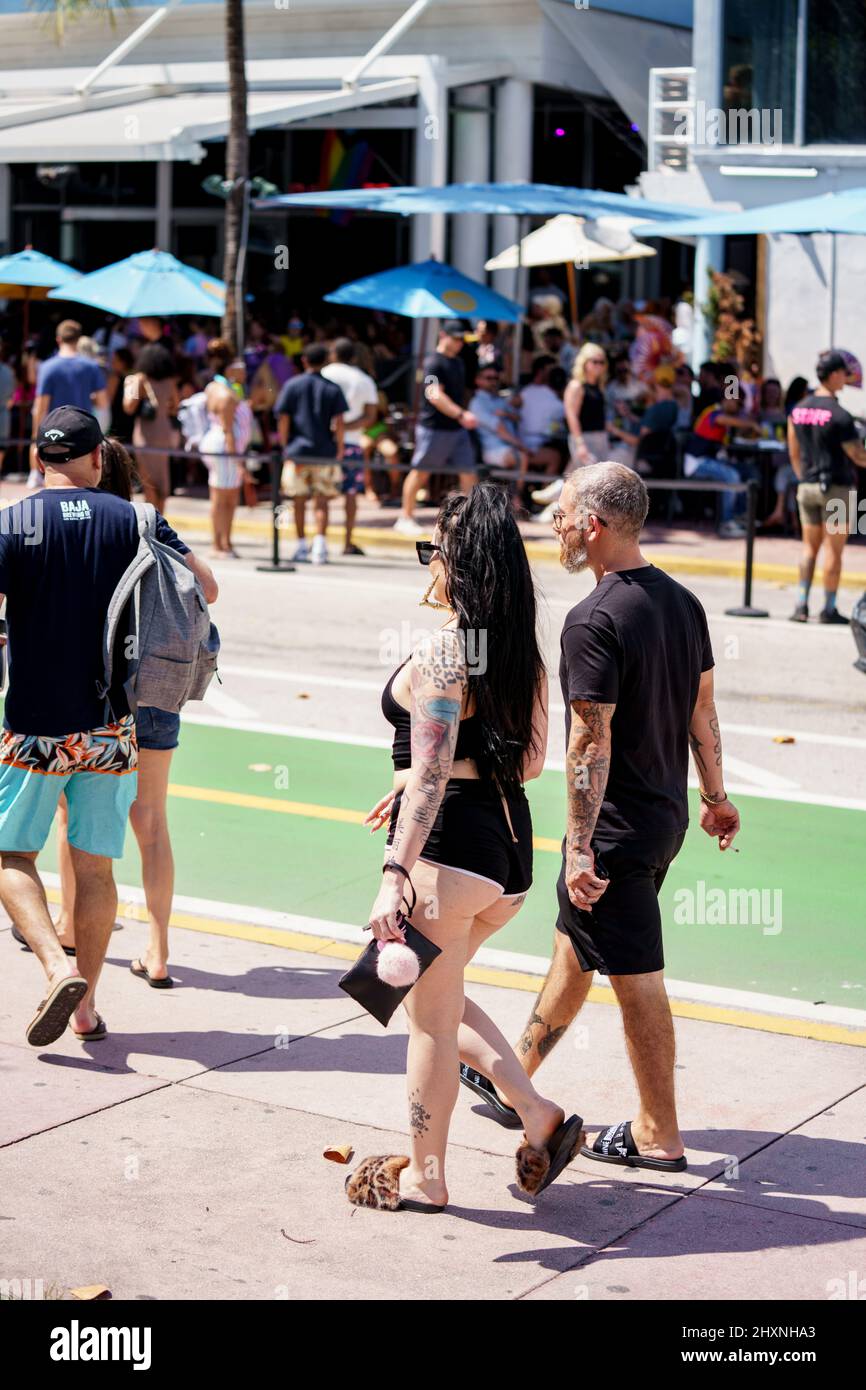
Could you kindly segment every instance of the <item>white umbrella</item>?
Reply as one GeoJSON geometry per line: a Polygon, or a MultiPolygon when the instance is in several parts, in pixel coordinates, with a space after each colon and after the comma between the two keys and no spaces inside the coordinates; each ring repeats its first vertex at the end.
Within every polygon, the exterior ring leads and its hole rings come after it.
{"type": "Polygon", "coordinates": [[[567,266],[572,321],[576,320],[576,297],[574,281],[574,267],[599,262],[614,262],[641,258],[657,254],[652,248],[632,239],[630,228],[642,220],[638,215],[634,217],[607,215],[591,220],[569,214],[560,214],[486,262],[485,270],[513,269],[519,265],[532,266],[563,264],[567,266]]]}

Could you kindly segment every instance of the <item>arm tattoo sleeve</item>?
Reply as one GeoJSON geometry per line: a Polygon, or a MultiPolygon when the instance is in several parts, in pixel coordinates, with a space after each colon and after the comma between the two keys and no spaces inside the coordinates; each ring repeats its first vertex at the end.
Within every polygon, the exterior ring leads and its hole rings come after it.
{"type": "Polygon", "coordinates": [[[580,853],[588,849],[606,789],[610,765],[610,725],[615,705],[576,700],[572,705],[572,720],[566,759],[568,809],[567,849],[580,853]]]}
{"type": "Polygon", "coordinates": [[[458,633],[438,633],[413,656],[411,674],[411,739],[412,765],[410,778],[403,796],[391,848],[392,857],[403,863],[406,857],[417,857],[437,814],[453,764],[462,708],[467,686],[466,669],[458,633]]]}

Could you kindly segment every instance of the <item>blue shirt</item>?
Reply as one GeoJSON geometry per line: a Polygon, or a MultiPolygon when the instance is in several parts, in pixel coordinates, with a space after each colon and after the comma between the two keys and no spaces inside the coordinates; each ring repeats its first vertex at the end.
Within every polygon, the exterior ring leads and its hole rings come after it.
{"type": "Polygon", "coordinates": [[[483,451],[508,448],[507,444],[495,431],[508,423],[506,416],[507,404],[499,395],[479,390],[473,395],[468,409],[478,418],[478,435],[483,451]]]}
{"type": "Polygon", "coordinates": [[[62,406],[70,406],[93,412],[92,394],[105,389],[106,383],[104,373],[97,363],[83,356],[62,356],[58,354],[39,365],[36,392],[37,397],[45,395],[49,397],[48,412],[62,406]]]}
{"type": "Polygon", "coordinates": [[[281,391],[275,406],[275,414],[290,416],[290,437],[285,451],[287,458],[315,457],[336,458],[336,444],[331,426],[334,419],[348,411],[348,404],[340,387],[317,372],[306,372],[287,381],[281,391]]]}
{"type": "MultiPolygon", "coordinates": [[[[0,513],[0,593],[7,596],[9,676],[4,725],[16,733],[54,736],[90,730],[105,724],[105,708],[95,686],[104,673],[102,641],[109,600],[139,546],[138,519],[132,504],[98,489],[50,489],[19,501],[0,513]]],[[[118,718],[130,712],[121,686],[127,675],[122,654],[124,625],[121,621],[114,667],[117,677],[110,694],[112,709],[118,718]]],[[[157,524],[157,538],[183,555],[189,551],[160,515],[157,524]]]]}

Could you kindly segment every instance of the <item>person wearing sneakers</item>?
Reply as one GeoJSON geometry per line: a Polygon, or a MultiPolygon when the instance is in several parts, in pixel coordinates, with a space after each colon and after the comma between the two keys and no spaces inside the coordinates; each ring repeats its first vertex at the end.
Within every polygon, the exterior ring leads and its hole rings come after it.
{"type": "Polygon", "coordinates": [[[849,365],[840,351],[830,350],[819,357],[816,370],[819,385],[793,408],[788,418],[787,439],[791,463],[798,480],[797,497],[803,541],[797,604],[790,620],[805,623],[809,616],[809,596],[818,554],[823,544],[824,605],[818,620],[824,624],[847,625],[849,620],[837,611],[836,601],[841,572],[843,551],[849,535],[852,506],[856,520],[857,492],[853,465],[866,469],[866,450],[859,437],[852,417],[839,403],[836,396],[848,379],[849,365]]]}
{"type": "Polygon", "coordinates": [[[357,498],[364,490],[364,432],[376,423],[378,412],[378,390],[375,380],[356,365],[357,347],[350,338],[344,337],[335,340],[331,348],[331,361],[322,369],[322,376],[338,386],[350,406],[343,420],[344,429],[343,476],[341,485],[346,507],[346,527],[344,555],[364,555],[362,549],[353,543],[352,534],[357,512],[357,498]]]}
{"type": "MultiPolygon", "coordinates": [[[[37,497],[23,499],[7,509],[0,535],[0,594],[6,595],[10,675],[0,746],[0,902],[46,972],[47,990],[26,1032],[28,1042],[41,1048],[59,1039],[70,1021],[77,1037],[88,1042],[102,1039],[108,1030],[96,1010],[95,993],[116,913],[117,899],[111,861],[123,855],[126,825],[137,790],[138,741],[122,684],[127,663],[117,661],[118,678],[108,693],[109,723],[97,683],[104,669],[102,645],[106,614],[116,586],[139,549],[139,523],[132,504],[98,490],[102,472],[102,432],[94,415],[75,407],[60,407],[44,417],[35,444],[46,484],[37,497]],[[55,933],[35,861],[50,831],[61,793],[65,793],[68,811],[68,836],[75,880],[75,933],[78,969],[74,969],[55,933]]],[[[157,538],[184,553],[174,531],[159,517],[157,538]]]]}
{"type": "Polygon", "coordinates": [[[435,352],[426,357],[423,365],[424,381],[423,398],[418,415],[411,470],[405,477],[402,494],[402,513],[393,526],[396,533],[419,536],[423,531],[413,516],[417,494],[432,472],[449,472],[454,490],[469,492],[477,477],[477,461],[469,431],[477,428],[478,420],[472,412],[464,408],[466,392],[465,366],[461,358],[469,327],[464,319],[449,319],[442,324],[435,352]]]}
{"type": "Polygon", "coordinates": [[[279,437],[285,460],[282,475],[282,491],[293,500],[298,542],[292,558],[297,562],[311,560],[313,564],[326,564],[328,557],[326,537],[328,521],[329,501],[339,495],[343,480],[344,416],[350,407],[340,387],[322,375],[329,354],[324,344],[312,343],[305,348],[302,356],[305,372],[285,382],[275,407],[279,437]],[[305,529],[306,501],[313,497],[317,533],[309,550],[305,529]]]}
{"type": "MultiPolygon", "coordinates": [[[[530,1077],[566,1031],[587,997],[595,971],[608,976],[620,1007],[640,1104],[635,1119],[613,1123],[580,1152],[597,1162],[675,1172],[687,1167],[676,1111],[674,1030],[666,991],[659,893],[669,867],[680,850],[688,824],[687,776],[690,747],[700,788],[700,827],[726,851],[739,831],[739,815],[724,791],[721,740],[713,690],[713,657],[705,613],[696,597],[644,558],[638,542],[648,509],[648,492],[640,475],[623,464],[604,462],[576,470],[566,482],[553,526],[560,541],[560,563],[570,575],[592,570],[597,586],[566,615],[561,640],[560,676],[566,720],[566,781],[568,805],[553,956],[549,972],[515,1051],[530,1077]]],[[[482,1071],[460,1079],[488,1102],[499,1121],[509,1120],[507,1107],[482,1071]]]]}

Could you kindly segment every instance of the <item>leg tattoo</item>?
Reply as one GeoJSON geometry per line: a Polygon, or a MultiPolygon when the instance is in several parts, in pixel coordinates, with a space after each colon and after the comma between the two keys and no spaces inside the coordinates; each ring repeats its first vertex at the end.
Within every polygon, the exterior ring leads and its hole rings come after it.
{"type": "Polygon", "coordinates": [[[427,1112],[420,1100],[415,1098],[420,1094],[417,1090],[410,1093],[410,1128],[415,1135],[420,1136],[427,1132],[428,1126],[426,1122],[431,1118],[430,1112],[427,1112]]]}

